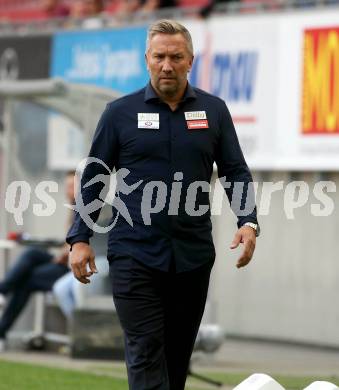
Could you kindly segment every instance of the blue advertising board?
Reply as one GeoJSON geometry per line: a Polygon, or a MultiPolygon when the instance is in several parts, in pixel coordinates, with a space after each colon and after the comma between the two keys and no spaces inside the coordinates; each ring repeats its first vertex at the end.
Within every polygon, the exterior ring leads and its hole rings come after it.
{"type": "Polygon", "coordinates": [[[77,83],[92,84],[103,87],[111,88],[124,94],[143,87],[149,79],[144,58],[147,27],[138,27],[136,28],[128,28],[109,30],[91,31],[62,32],[54,34],[52,45],[52,53],[50,73],[51,77],[61,77],[68,81],[77,83]]]}
{"type": "Polygon", "coordinates": [[[207,88],[209,92],[221,98],[229,103],[237,103],[242,102],[249,103],[253,102],[257,79],[257,71],[259,60],[259,53],[256,51],[236,51],[230,52],[226,51],[214,53],[208,57],[201,54],[196,54],[190,74],[190,83],[195,86],[207,88]],[[208,70],[203,62],[207,60],[208,70]],[[207,77],[207,83],[203,84],[207,77]]]}

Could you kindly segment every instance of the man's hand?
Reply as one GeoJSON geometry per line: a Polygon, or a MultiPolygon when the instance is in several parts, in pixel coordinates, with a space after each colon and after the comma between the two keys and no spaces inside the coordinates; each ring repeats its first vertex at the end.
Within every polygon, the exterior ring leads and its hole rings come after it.
{"type": "Polygon", "coordinates": [[[72,250],[70,253],[70,262],[73,273],[76,279],[85,284],[90,283],[89,277],[98,272],[95,263],[95,255],[90,245],[86,243],[82,242],[78,242],[72,245],[72,250]],[[87,266],[87,265],[89,266],[89,271],[87,266]]]}
{"type": "Polygon", "coordinates": [[[237,263],[237,269],[246,266],[250,261],[253,255],[256,243],[256,232],[252,227],[248,226],[243,226],[239,228],[231,244],[230,249],[234,249],[238,247],[240,243],[244,243],[244,249],[237,263]]]}

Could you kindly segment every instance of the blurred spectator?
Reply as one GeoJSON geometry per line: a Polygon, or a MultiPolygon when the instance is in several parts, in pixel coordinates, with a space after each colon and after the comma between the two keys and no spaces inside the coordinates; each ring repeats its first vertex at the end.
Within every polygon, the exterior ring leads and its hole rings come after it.
{"type": "Polygon", "coordinates": [[[144,0],[143,3],[142,10],[148,12],[156,11],[157,10],[162,8],[171,7],[175,7],[176,3],[175,0],[144,0]]]}
{"type": "MultiPolygon", "coordinates": [[[[57,280],[53,287],[53,292],[62,311],[67,319],[71,320],[75,309],[80,308],[84,303],[85,298],[82,291],[84,287],[74,276],[73,272],[69,272],[57,280]]],[[[109,268],[109,264],[106,257],[102,256],[96,257],[96,262],[98,273],[93,275],[91,279],[91,283],[85,287],[86,289],[87,296],[98,295],[104,294],[105,277],[108,281],[109,268]]],[[[111,287],[110,283],[108,287],[111,287]]]]}
{"type": "Polygon", "coordinates": [[[72,272],[68,272],[68,273],[64,275],[56,281],[52,288],[55,296],[58,302],[60,308],[63,313],[69,321],[72,317],[73,313],[76,306],[76,283],[77,281],[74,276],[72,272]]]}
{"type": "Polygon", "coordinates": [[[76,19],[93,18],[99,17],[103,14],[104,10],[104,2],[101,0],[74,0],[71,7],[70,14],[71,17],[76,19]]]}
{"type": "Polygon", "coordinates": [[[78,19],[83,18],[84,16],[84,5],[82,0],[77,0],[73,1],[71,6],[70,13],[71,18],[78,19]]]}
{"type": "Polygon", "coordinates": [[[139,11],[143,5],[143,1],[141,0],[122,0],[119,5],[115,10],[115,15],[125,17],[131,15],[135,12],[139,11]]]}
{"type": "Polygon", "coordinates": [[[201,12],[200,10],[200,15],[202,18],[206,18],[209,17],[212,12],[217,4],[224,3],[234,3],[240,1],[238,0],[211,0],[206,6],[202,7],[201,12]]]}
{"type": "Polygon", "coordinates": [[[83,8],[82,9],[84,21],[83,20],[82,26],[83,28],[92,29],[102,28],[103,26],[103,22],[102,17],[104,9],[104,5],[103,0],[83,0],[82,3],[83,8]]]}
{"type": "MultiPolygon", "coordinates": [[[[5,306],[0,320],[0,351],[4,349],[5,340],[7,333],[26,305],[32,293],[38,291],[46,292],[51,290],[56,280],[69,272],[68,263],[69,247],[66,243],[65,245],[57,256],[54,256],[46,250],[34,248],[26,249],[19,257],[0,283],[0,295],[5,306]]],[[[69,172],[66,177],[65,182],[66,197],[70,203],[74,204],[75,200],[74,191],[74,172],[69,172]]]]}
{"type": "Polygon", "coordinates": [[[89,16],[96,16],[101,14],[104,10],[104,5],[103,0],[83,0],[83,8],[84,16],[88,17],[89,16]]]}
{"type": "Polygon", "coordinates": [[[169,7],[176,7],[176,0],[123,0],[120,5],[116,13],[122,16],[127,16],[131,15],[135,12],[139,11],[143,13],[147,13],[155,11],[162,8],[169,7]]]}
{"type": "Polygon", "coordinates": [[[48,18],[59,18],[68,16],[70,13],[70,9],[64,4],[63,4],[58,0],[42,0],[42,8],[48,18]]]}

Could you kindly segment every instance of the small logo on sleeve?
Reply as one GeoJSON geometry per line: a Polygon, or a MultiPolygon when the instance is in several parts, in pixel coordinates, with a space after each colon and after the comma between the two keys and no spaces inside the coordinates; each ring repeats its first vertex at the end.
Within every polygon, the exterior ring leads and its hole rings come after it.
{"type": "Polygon", "coordinates": [[[141,129],[159,129],[160,125],[159,114],[157,113],[138,113],[138,128],[141,129]]]}

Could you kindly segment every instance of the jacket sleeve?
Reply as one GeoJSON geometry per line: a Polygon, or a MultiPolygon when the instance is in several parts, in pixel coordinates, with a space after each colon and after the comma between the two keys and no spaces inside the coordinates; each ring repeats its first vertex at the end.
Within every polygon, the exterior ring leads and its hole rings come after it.
{"type": "Polygon", "coordinates": [[[249,222],[257,223],[257,213],[255,205],[255,196],[252,176],[244,158],[238,139],[231,116],[224,102],[220,102],[219,115],[219,141],[217,145],[216,156],[215,160],[218,170],[218,176],[221,183],[224,188],[233,212],[238,217],[238,227],[241,227],[244,223],[249,222]]]}
{"type": "Polygon", "coordinates": [[[116,164],[118,153],[118,142],[116,129],[114,128],[113,111],[112,106],[108,104],[98,123],[93,139],[89,154],[81,178],[76,197],[76,207],[74,221],[67,234],[66,241],[71,245],[77,242],[88,242],[93,233],[93,226],[99,216],[103,203],[99,196],[102,190],[109,186],[110,178],[111,173],[116,164]],[[93,203],[93,211],[87,207],[93,203]]]}

